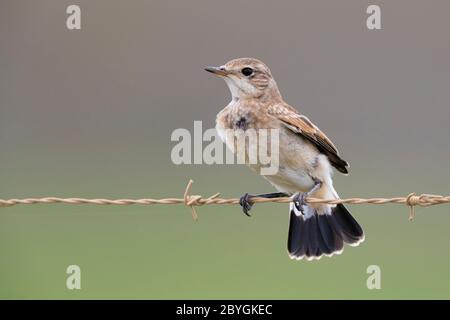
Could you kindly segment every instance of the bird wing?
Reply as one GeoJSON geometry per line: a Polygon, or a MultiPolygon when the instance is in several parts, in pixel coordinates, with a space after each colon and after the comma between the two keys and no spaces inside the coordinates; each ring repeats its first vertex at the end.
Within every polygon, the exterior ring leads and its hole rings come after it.
{"type": "Polygon", "coordinates": [[[314,144],[320,152],[324,153],[328,158],[331,164],[339,171],[343,173],[348,173],[347,167],[349,166],[347,162],[340,157],[337,148],[327,136],[305,116],[298,113],[293,107],[285,105],[276,105],[268,109],[268,113],[282,122],[287,128],[303,137],[314,144]]]}

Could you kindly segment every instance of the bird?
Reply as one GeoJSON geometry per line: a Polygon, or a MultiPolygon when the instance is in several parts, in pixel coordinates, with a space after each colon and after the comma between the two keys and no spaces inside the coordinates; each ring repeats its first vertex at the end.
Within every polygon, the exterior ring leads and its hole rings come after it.
{"type": "MultiPolygon", "coordinates": [[[[244,213],[249,216],[253,205],[252,199],[256,197],[272,198],[285,197],[292,197],[289,207],[289,221],[287,247],[289,258],[297,260],[317,260],[325,256],[329,257],[343,253],[344,245],[357,246],[365,240],[363,229],[343,204],[321,204],[307,203],[306,198],[311,197],[322,199],[340,199],[333,185],[333,167],[341,173],[348,175],[348,162],[342,159],[335,145],[317,126],[304,115],[284,101],[268,66],[257,58],[236,58],[218,67],[209,66],[204,70],[224,79],[231,93],[231,102],[216,115],[216,129],[219,135],[229,147],[233,147],[225,137],[226,130],[240,130],[279,129],[278,171],[273,175],[262,175],[278,192],[255,195],[244,193],[239,202],[244,213]]],[[[249,167],[255,170],[259,167],[253,164],[249,167]]]]}

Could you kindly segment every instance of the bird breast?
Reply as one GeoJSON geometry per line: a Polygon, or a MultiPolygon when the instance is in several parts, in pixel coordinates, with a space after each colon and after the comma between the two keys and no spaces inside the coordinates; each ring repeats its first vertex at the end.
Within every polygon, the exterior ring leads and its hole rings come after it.
{"type": "MultiPolygon", "coordinates": [[[[304,140],[301,136],[285,127],[279,120],[266,113],[264,109],[253,106],[244,106],[238,103],[231,103],[218,114],[216,121],[216,128],[220,137],[234,153],[245,152],[239,156],[245,158],[245,163],[253,170],[259,173],[262,166],[261,162],[251,163],[249,158],[249,154],[253,154],[258,152],[256,143],[255,145],[250,138],[243,149],[236,148],[236,142],[249,136],[249,129],[253,129],[257,134],[259,129],[278,129],[278,148],[272,150],[272,145],[267,146],[270,157],[277,156],[278,168],[277,172],[272,175],[266,175],[265,178],[275,186],[278,190],[291,193],[303,190],[308,190],[314,185],[314,181],[311,176],[317,166],[319,153],[316,147],[304,140]],[[230,140],[228,135],[233,131],[234,140],[230,140]],[[276,155],[272,154],[276,151],[276,155]]],[[[270,141],[270,135],[275,133],[271,132],[267,141],[270,141]]]]}

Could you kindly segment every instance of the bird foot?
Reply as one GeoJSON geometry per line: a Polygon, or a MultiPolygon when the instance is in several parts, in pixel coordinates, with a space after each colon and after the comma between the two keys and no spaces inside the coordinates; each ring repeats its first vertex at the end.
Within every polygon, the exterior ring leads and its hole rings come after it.
{"type": "Polygon", "coordinates": [[[251,203],[251,198],[253,198],[253,196],[246,193],[245,195],[240,198],[239,203],[241,205],[243,213],[245,214],[249,217],[251,216],[249,213],[253,205],[252,201],[251,203]]]}
{"type": "Polygon", "coordinates": [[[297,192],[292,199],[297,210],[303,215],[304,215],[304,208],[302,207],[306,206],[306,199],[308,195],[308,193],[306,192],[297,192]]]}

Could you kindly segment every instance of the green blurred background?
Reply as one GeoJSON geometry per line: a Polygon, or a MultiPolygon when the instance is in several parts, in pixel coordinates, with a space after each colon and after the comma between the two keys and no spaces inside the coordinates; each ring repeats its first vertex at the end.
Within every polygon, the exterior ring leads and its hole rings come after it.
{"type": "MultiPolygon", "coordinates": [[[[272,190],[269,184],[242,165],[172,165],[170,133],[177,128],[193,128],[193,120],[202,120],[204,128],[213,127],[216,113],[229,102],[229,94],[225,84],[202,71],[204,65],[219,65],[234,57],[253,56],[264,60],[270,67],[286,100],[303,111],[332,138],[352,167],[348,178],[336,173],[335,184],[342,197],[401,196],[411,192],[449,194],[450,78],[449,1],[443,1],[248,1],[113,1],[1,0],[0,9],[0,198],[39,197],[43,196],[128,198],[181,196],[190,177],[195,180],[192,193],[206,195],[220,191],[225,198],[272,190]],[[66,9],[71,3],[82,6],[82,29],[76,32],[65,29],[66,9]],[[365,27],[367,5],[381,4],[383,30],[371,31],[365,27]]],[[[0,299],[76,299],[85,298],[186,299],[243,298],[247,299],[450,298],[450,206],[418,208],[416,221],[408,223],[408,208],[400,205],[354,205],[348,207],[366,230],[366,241],[358,248],[347,247],[343,255],[312,262],[289,260],[286,251],[288,216],[286,204],[255,205],[252,218],[245,217],[237,206],[211,206],[198,208],[200,219],[193,223],[189,209],[183,206],[132,206],[46,205],[18,206],[0,209],[0,299]],[[66,267],[73,264],[81,266],[81,290],[66,290],[66,267]],[[381,290],[367,290],[367,266],[378,265],[381,269],[381,290]]]]}

